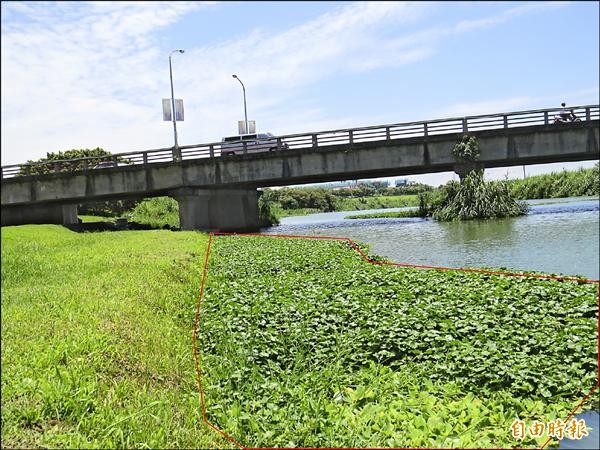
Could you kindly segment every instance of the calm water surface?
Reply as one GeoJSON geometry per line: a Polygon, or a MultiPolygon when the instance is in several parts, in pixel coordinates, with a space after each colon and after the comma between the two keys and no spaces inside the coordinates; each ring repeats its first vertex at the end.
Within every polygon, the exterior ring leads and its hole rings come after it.
{"type": "Polygon", "coordinates": [[[451,267],[485,267],[540,271],[557,274],[580,275],[596,279],[600,278],[599,259],[599,226],[600,204],[598,198],[582,198],[531,200],[529,215],[516,218],[493,220],[444,223],[422,218],[344,220],[347,215],[406,209],[402,208],[366,211],[323,213],[282,219],[281,225],[262,230],[266,233],[285,234],[318,235],[347,237],[370,244],[372,252],[385,256],[396,262],[451,267]]]}

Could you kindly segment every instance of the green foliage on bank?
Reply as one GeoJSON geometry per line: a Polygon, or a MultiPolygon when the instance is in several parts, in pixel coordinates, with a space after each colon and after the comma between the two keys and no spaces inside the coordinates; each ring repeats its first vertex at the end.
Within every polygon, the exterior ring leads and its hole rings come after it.
{"type": "Polygon", "coordinates": [[[600,170],[599,165],[597,162],[594,167],[587,169],[581,168],[575,171],[565,171],[527,177],[526,179],[512,180],[508,181],[511,194],[518,199],[533,199],[556,198],[586,196],[596,196],[600,195],[600,170]]]}
{"type": "Polygon", "coordinates": [[[411,209],[407,210],[388,212],[384,212],[368,214],[362,214],[345,216],[345,219],[364,219],[387,218],[402,218],[419,217],[423,217],[418,209],[411,209]]]}
{"type": "MultiPolygon", "coordinates": [[[[417,206],[417,194],[395,194],[403,190],[400,188],[383,188],[379,190],[370,185],[360,185],[356,188],[335,190],[320,188],[285,188],[276,190],[270,189],[265,189],[261,197],[269,202],[277,216],[282,217],[290,215],[301,215],[320,212],[347,211],[372,209],[393,208],[412,206],[417,206]],[[379,192],[386,192],[385,196],[379,192]]],[[[413,192],[425,192],[429,191],[420,185],[413,188],[413,192]]]]}
{"type": "Polygon", "coordinates": [[[214,239],[202,305],[202,324],[199,331],[201,367],[208,419],[247,447],[471,447],[494,448],[539,446],[544,442],[512,440],[509,427],[514,419],[547,421],[566,418],[579,399],[595,386],[597,365],[597,285],[565,281],[543,280],[451,271],[422,270],[368,264],[346,243],[313,240],[219,236],[214,239]]]}
{"type": "Polygon", "coordinates": [[[343,198],[338,201],[338,211],[345,211],[362,210],[375,209],[398,208],[412,206],[416,206],[418,201],[418,195],[402,195],[400,196],[381,196],[371,197],[349,198],[343,198]]]}
{"type": "Polygon", "coordinates": [[[161,228],[165,226],[178,228],[180,226],[179,211],[179,207],[178,203],[174,198],[168,197],[157,197],[143,200],[132,210],[124,215],[131,221],[152,226],[156,228],[161,228]]]}
{"type": "Polygon", "coordinates": [[[2,341],[1,448],[225,448],[228,444],[202,423],[191,343],[191,336],[200,285],[203,258],[207,240],[206,235],[192,232],[134,231],[77,234],[58,225],[2,227],[2,298],[2,341]]]}

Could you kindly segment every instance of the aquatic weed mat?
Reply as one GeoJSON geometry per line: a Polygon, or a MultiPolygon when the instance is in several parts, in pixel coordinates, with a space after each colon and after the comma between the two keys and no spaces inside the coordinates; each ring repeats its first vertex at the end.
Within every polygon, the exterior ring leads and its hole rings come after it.
{"type": "Polygon", "coordinates": [[[367,256],[365,247],[348,239],[267,235],[210,235],[194,337],[204,421],[239,447],[456,448],[532,448],[559,443],[543,436],[518,440],[510,436],[511,425],[515,419],[546,422],[566,418],[578,407],[586,409],[599,405],[597,392],[588,395],[598,384],[598,282],[593,280],[460,269],[403,267],[367,256]]]}

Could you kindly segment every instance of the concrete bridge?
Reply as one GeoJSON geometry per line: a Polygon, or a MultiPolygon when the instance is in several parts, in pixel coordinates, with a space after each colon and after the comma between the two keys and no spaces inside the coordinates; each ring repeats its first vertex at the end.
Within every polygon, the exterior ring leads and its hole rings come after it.
{"type": "Polygon", "coordinates": [[[111,157],[114,161],[127,161],[126,165],[111,168],[93,169],[91,158],[7,166],[2,167],[1,193],[2,225],[33,223],[77,223],[77,204],[84,202],[135,197],[171,196],[179,202],[182,229],[223,230],[250,230],[259,228],[257,188],[261,187],[450,171],[462,172],[462,165],[452,156],[452,148],[466,133],[479,138],[481,166],[494,167],[599,159],[599,105],[590,105],[572,108],[580,121],[567,123],[553,123],[558,109],[534,110],[347,129],[281,136],[277,138],[277,148],[267,152],[253,153],[244,145],[243,154],[225,156],[220,154],[220,143],[213,143],[118,154],[111,157]]]}

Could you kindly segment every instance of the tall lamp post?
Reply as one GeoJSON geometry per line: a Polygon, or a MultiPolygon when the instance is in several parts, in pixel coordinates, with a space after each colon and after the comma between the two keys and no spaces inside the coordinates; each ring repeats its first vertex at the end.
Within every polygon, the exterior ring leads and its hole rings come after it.
{"type": "Polygon", "coordinates": [[[233,74],[232,77],[238,80],[242,86],[243,90],[244,105],[245,123],[245,129],[247,135],[249,132],[247,115],[246,98],[245,87],[243,83],[239,78],[237,75],[233,74]]]}
{"type": "Polygon", "coordinates": [[[178,141],[177,137],[176,120],[175,110],[174,93],[173,84],[172,67],[171,58],[174,53],[184,53],[184,50],[180,49],[172,51],[169,55],[170,84],[171,88],[171,99],[172,113],[172,117],[174,132],[174,144],[176,159],[180,159],[178,141]]]}

